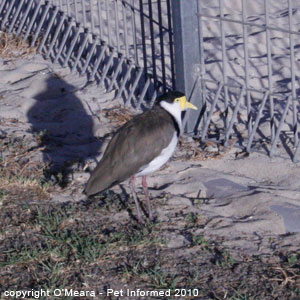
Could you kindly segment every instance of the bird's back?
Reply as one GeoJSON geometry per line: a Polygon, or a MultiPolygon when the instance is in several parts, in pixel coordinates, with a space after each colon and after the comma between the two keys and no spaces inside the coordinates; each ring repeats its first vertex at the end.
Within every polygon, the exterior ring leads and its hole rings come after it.
{"type": "Polygon", "coordinates": [[[85,189],[85,193],[89,196],[100,192],[127,179],[135,174],[144,166],[150,163],[156,157],[160,154],[162,150],[168,146],[172,139],[175,131],[176,123],[171,115],[159,106],[155,108],[137,116],[130,120],[117,131],[109,143],[101,160],[93,171],[85,189]]]}

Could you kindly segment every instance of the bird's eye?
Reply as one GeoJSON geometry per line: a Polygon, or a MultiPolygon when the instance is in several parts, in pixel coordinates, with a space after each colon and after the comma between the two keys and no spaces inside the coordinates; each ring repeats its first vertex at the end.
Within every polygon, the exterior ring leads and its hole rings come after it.
{"type": "Polygon", "coordinates": [[[176,100],[175,98],[175,102],[178,102],[181,101],[177,98],[176,100]]]}

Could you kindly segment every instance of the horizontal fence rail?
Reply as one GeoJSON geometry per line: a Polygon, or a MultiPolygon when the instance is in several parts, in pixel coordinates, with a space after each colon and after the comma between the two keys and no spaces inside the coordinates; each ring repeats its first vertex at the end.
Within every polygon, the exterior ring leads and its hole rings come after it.
{"type": "Polygon", "coordinates": [[[25,0],[0,0],[0,16],[1,30],[6,29],[11,33],[23,36],[24,40],[29,40],[32,46],[38,46],[38,51],[54,61],[70,67],[72,72],[78,72],[82,75],[87,74],[90,81],[96,81],[109,90],[116,90],[116,96],[124,98],[126,104],[130,104],[137,108],[142,105],[151,106],[158,93],[172,89],[174,85],[173,45],[172,40],[171,7],[170,0],[149,1],[117,0],[53,0],[49,1],[25,0]]]}
{"type": "MultiPolygon", "coordinates": [[[[194,120],[191,120],[193,134],[200,137],[203,141],[210,140],[227,144],[229,139],[236,139],[238,145],[248,152],[255,151],[264,151],[273,157],[277,152],[278,147],[284,148],[294,161],[298,161],[300,149],[299,135],[300,51],[299,43],[300,33],[300,0],[295,0],[188,0],[197,8],[185,13],[198,18],[197,40],[193,42],[195,47],[200,44],[199,51],[185,61],[187,65],[184,70],[192,70],[199,65],[199,71],[195,72],[193,81],[190,85],[195,83],[201,92],[201,96],[194,99],[194,103],[200,103],[202,108],[200,115],[193,116],[194,120]]],[[[176,80],[182,82],[191,73],[180,76],[176,72],[176,80]]],[[[186,29],[195,32],[195,29],[186,29]]],[[[175,23],[174,31],[177,32],[175,23]]]]}

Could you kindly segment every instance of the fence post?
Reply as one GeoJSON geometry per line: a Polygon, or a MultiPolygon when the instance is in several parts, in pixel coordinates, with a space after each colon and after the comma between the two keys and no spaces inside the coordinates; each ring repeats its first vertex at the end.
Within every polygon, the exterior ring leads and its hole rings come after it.
{"type": "Polygon", "coordinates": [[[201,86],[200,79],[200,58],[199,29],[198,4],[198,0],[172,0],[172,8],[173,28],[174,38],[175,60],[175,80],[176,90],[184,92],[189,100],[198,107],[198,111],[192,110],[188,110],[184,119],[186,120],[185,127],[185,132],[190,133],[196,133],[199,114],[202,107],[202,100],[200,86],[201,86]]]}

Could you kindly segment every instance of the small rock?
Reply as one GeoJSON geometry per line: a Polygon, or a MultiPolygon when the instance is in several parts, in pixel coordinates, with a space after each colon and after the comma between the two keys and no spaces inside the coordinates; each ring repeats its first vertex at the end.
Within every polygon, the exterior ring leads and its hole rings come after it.
{"type": "Polygon", "coordinates": [[[74,172],[72,175],[72,179],[79,182],[83,182],[83,183],[87,181],[90,175],[88,173],[82,172],[74,172]]]}
{"type": "Polygon", "coordinates": [[[0,139],[3,139],[7,137],[7,133],[3,130],[0,129],[0,139]]]}
{"type": "Polygon", "coordinates": [[[213,145],[209,145],[208,148],[207,146],[205,150],[208,152],[218,152],[219,150],[217,145],[215,144],[213,145]]]}
{"type": "Polygon", "coordinates": [[[172,234],[167,238],[168,240],[167,247],[172,249],[173,248],[181,248],[187,246],[189,243],[185,237],[181,235],[176,234],[172,234]]]}
{"type": "Polygon", "coordinates": [[[51,202],[56,203],[63,203],[71,201],[72,199],[70,195],[65,193],[66,194],[61,193],[63,194],[58,194],[54,195],[54,196],[51,200],[51,202]]]}

